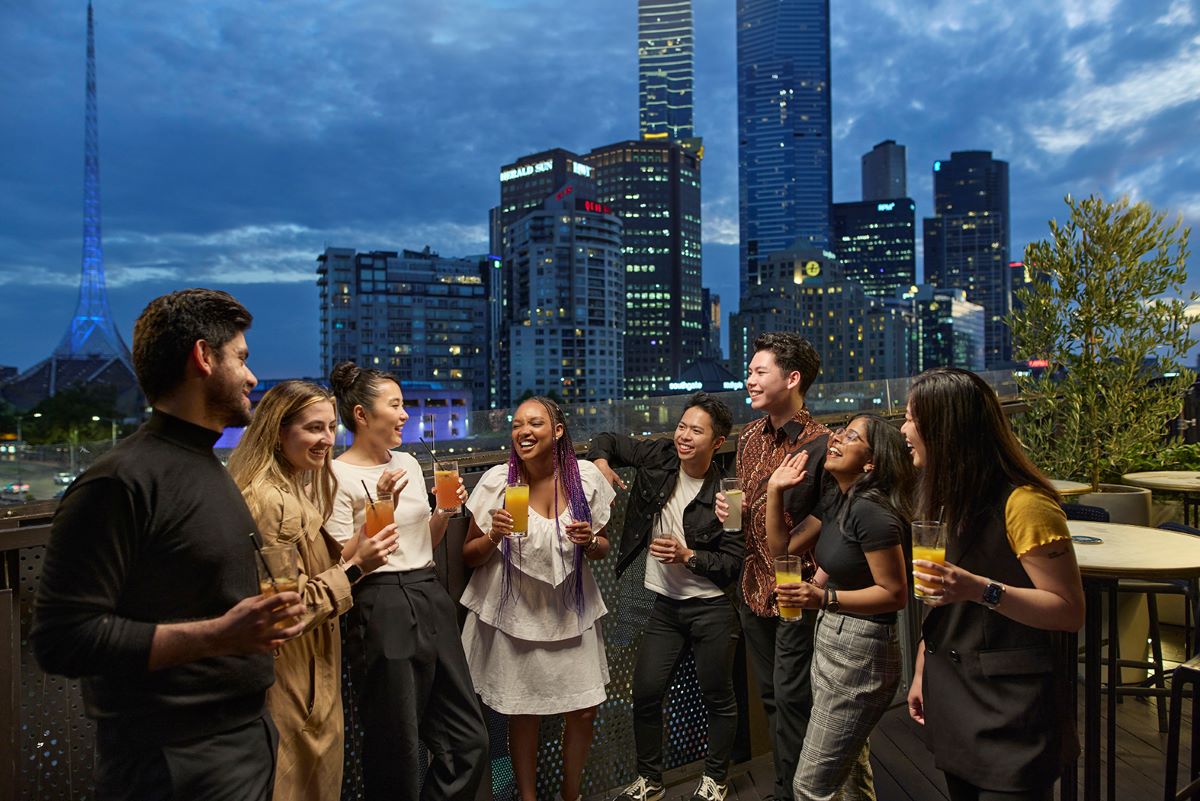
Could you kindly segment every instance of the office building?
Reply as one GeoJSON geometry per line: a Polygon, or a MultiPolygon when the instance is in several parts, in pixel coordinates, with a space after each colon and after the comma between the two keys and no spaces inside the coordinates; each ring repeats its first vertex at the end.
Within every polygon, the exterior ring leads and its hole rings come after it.
{"type": "Polygon", "coordinates": [[[909,198],[899,197],[887,200],[870,200],[834,204],[832,208],[833,233],[831,250],[836,254],[845,278],[859,282],[868,294],[879,297],[894,297],[897,290],[909,287],[915,283],[915,203],[909,198]]]}
{"type": "Polygon", "coordinates": [[[720,295],[712,292],[706,287],[701,289],[702,307],[701,324],[702,322],[701,336],[703,347],[703,357],[716,361],[723,361],[724,355],[721,340],[722,318],[720,295]]]}
{"type": "Polygon", "coordinates": [[[757,282],[744,297],[739,312],[731,316],[730,330],[741,334],[736,340],[731,337],[731,373],[740,374],[751,359],[754,337],[769,331],[796,331],[809,340],[822,356],[822,368],[817,380],[822,383],[873,380],[908,375],[911,313],[904,305],[869,296],[860,284],[845,277],[833,253],[808,248],[799,243],[795,248],[772,254],[760,267],[757,282]]]}
{"type": "Polygon", "coordinates": [[[429,250],[378,251],[358,252],[354,249],[329,247],[317,259],[321,334],[321,374],[327,377],[337,363],[348,360],[395,375],[404,387],[411,416],[417,417],[427,407],[445,409],[444,419],[424,419],[425,424],[440,427],[439,436],[466,435],[466,414],[489,406],[489,283],[493,278],[494,264],[485,257],[468,259],[444,258],[429,250]]]}
{"type": "Polygon", "coordinates": [[[886,140],[874,146],[872,150],[861,157],[862,200],[867,201],[885,201],[907,196],[906,171],[906,148],[892,140],[886,140]]]}
{"type": "Polygon", "coordinates": [[[638,0],[639,122],[640,135],[644,139],[662,139],[683,140],[693,138],[693,65],[694,41],[691,0],[638,0]]]}
{"type": "Polygon", "coordinates": [[[985,311],[982,306],[968,301],[965,289],[941,288],[926,284],[914,287],[900,295],[911,301],[915,320],[915,339],[918,347],[916,352],[917,358],[912,374],[938,366],[957,367],[977,371],[985,370],[985,311]]]}
{"type": "Polygon", "coordinates": [[[569,183],[551,191],[539,206],[505,228],[503,260],[509,303],[506,333],[510,356],[506,381],[509,405],[515,405],[525,394],[554,395],[573,405],[623,398],[625,318],[625,269],[622,254],[622,223],[610,207],[569,183]]]}
{"type": "Polygon", "coordinates": [[[831,150],[829,0],[737,0],[737,64],[738,86],[740,287],[743,298],[750,285],[760,283],[757,273],[771,253],[792,248],[795,243],[820,250],[829,248],[832,193],[831,150]]]}
{"type": "Polygon", "coordinates": [[[595,149],[581,158],[590,167],[597,200],[621,218],[625,279],[625,314],[624,397],[651,396],[703,353],[701,274],[701,218],[700,155],[680,143],[668,140],[629,140],[595,149]]]}
{"type": "Polygon", "coordinates": [[[1003,365],[1010,360],[1011,338],[1006,320],[1011,310],[1009,188],[1008,163],[994,159],[989,151],[953,152],[949,160],[935,162],[933,169],[935,216],[924,220],[924,280],[938,287],[964,289],[968,300],[983,307],[985,311],[984,359],[988,367],[1003,365]]]}

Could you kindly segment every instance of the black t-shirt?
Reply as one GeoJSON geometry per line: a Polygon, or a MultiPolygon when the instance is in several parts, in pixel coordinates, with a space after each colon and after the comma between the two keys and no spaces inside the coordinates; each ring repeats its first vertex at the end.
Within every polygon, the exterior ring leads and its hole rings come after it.
{"type": "MultiPolygon", "coordinates": [[[[840,590],[854,590],[867,588],[876,585],[864,553],[894,547],[903,543],[906,528],[900,518],[887,508],[869,499],[858,498],[848,501],[835,484],[827,487],[813,515],[822,521],[822,527],[814,553],[818,564],[830,576],[827,583],[830,588],[840,590]]],[[[896,622],[896,612],[873,615],[853,615],[865,619],[887,623],[896,622]]]]}

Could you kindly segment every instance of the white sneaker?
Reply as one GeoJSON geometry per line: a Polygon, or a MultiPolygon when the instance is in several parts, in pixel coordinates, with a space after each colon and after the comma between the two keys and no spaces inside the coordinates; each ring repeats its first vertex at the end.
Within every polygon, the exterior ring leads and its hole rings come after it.
{"type": "Polygon", "coordinates": [[[709,776],[705,775],[701,779],[700,783],[692,797],[692,801],[724,801],[727,793],[727,785],[723,784],[719,784],[709,776]]]}
{"type": "MultiPolygon", "coordinates": [[[[661,801],[664,795],[665,790],[664,786],[640,776],[616,797],[613,801],[661,801]]],[[[723,793],[720,798],[724,798],[723,793]]]]}

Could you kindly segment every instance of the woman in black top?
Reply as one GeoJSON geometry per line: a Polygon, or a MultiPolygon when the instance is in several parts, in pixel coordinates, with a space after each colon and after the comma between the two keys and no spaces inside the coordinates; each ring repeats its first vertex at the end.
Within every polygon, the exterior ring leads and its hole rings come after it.
{"type": "Polygon", "coordinates": [[[805,453],[785,460],[769,479],[767,493],[767,532],[772,554],[800,553],[814,546],[816,560],[826,578],[824,587],[808,583],[782,584],[776,589],[780,605],[822,610],[818,618],[812,667],[813,707],[792,787],[796,801],[875,798],[866,747],[869,735],[893,698],[900,678],[900,657],[895,613],[906,605],[909,495],[913,480],[913,468],[900,433],[881,417],[864,414],[831,435],[824,468],[826,477],[821,500],[814,513],[789,532],[783,522],[782,495],[804,478],[805,453]]]}

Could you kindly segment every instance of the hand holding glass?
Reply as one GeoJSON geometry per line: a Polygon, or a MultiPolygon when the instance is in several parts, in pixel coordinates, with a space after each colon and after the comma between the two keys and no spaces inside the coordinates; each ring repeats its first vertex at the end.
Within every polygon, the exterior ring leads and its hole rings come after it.
{"type": "MultiPolygon", "coordinates": [[[[912,521],[912,560],[924,560],[940,564],[945,562],[946,531],[945,524],[939,521],[912,521]]],[[[926,599],[939,590],[939,586],[922,583],[914,575],[913,582],[914,594],[917,599],[922,600],[926,599]]],[[[914,573],[918,569],[914,567],[914,573]]]]}
{"type": "Polygon", "coordinates": [[[434,482],[436,499],[438,511],[456,513],[462,508],[458,497],[459,479],[459,467],[457,461],[440,461],[435,463],[434,470],[434,482]]]}
{"type": "MultiPolygon", "coordinates": [[[[274,545],[261,548],[258,552],[261,558],[256,557],[256,562],[260,594],[269,596],[284,592],[299,592],[299,554],[294,545],[274,545]]],[[[274,628],[282,629],[294,624],[282,621],[275,624],[274,628]]]]}
{"type": "Polygon", "coordinates": [[[508,536],[516,538],[525,538],[528,533],[528,521],[529,487],[526,483],[518,481],[510,484],[506,487],[505,494],[504,507],[513,519],[513,530],[508,536]]]}
{"type": "Polygon", "coordinates": [[[729,508],[729,513],[723,525],[723,531],[739,531],[742,527],[742,509],[743,493],[737,478],[722,478],[721,483],[721,488],[729,508]]]}
{"type": "Polygon", "coordinates": [[[395,513],[393,499],[390,492],[379,492],[377,496],[373,501],[369,499],[366,509],[366,517],[365,532],[367,537],[373,537],[386,526],[394,522],[395,513]]]}
{"type": "MultiPolygon", "coordinates": [[[[803,583],[801,559],[797,556],[785,555],[774,558],[776,586],[784,584],[803,583]]],[[[785,606],[780,600],[779,605],[779,614],[782,622],[793,622],[801,618],[803,610],[799,607],[785,606]]]]}

